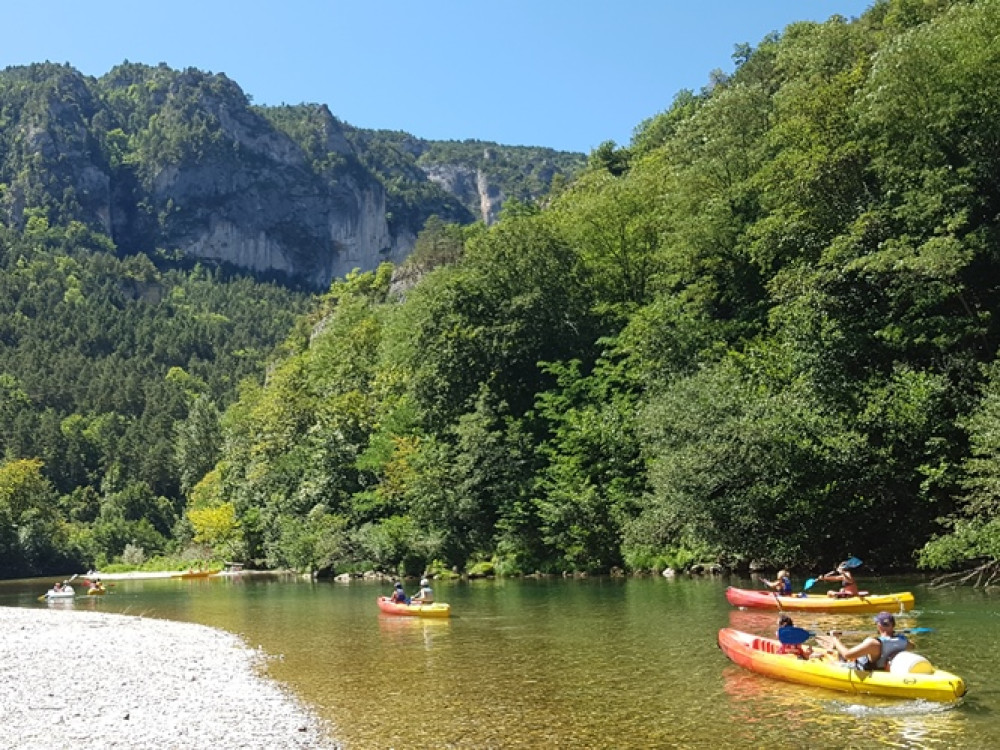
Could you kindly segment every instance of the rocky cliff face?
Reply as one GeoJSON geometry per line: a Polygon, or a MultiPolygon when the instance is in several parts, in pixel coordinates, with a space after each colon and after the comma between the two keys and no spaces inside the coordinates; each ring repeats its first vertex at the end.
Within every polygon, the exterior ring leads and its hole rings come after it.
{"type": "MultiPolygon", "coordinates": [[[[206,154],[164,161],[148,177],[153,203],[159,213],[161,241],[195,257],[226,262],[256,271],[281,272],[317,287],[327,287],[332,279],[356,268],[371,270],[381,261],[401,256],[410,248],[397,245],[389,233],[385,208],[385,192],[380,182],[356,166],[356,157],[333,117],[324,107],[319,113],[318,148],[325,157],[342,160],[343,166],[321,171],[295,141],[233,95],[218,95],[195,82],[180,80],[176,86],[178,99],[198,91],[197,110],[216,126],[212,134],[215,147],[206,154]]],[[[164,111],[174,105],[168,96],[164,111]]]]}
{"type": "Polygon", "coordinates": [[[0,146],[0,162],[5,168],[0,171],[0,185],[4,186],[2,212],[10,223],[18,227],[25,222],[25,209],[36,206],[47,193],[59,193],[65,202],[73,204],[104,232],[111,234],[112,219],[110,175],[99,148],[89,131],[89,122],[98,107],[83,77],[68,68],[52,66],[54,72],[40,81],[18,81],[22,84],[0,104],[6,117],[0,116],[0,122],[8,121],[0,146]],[[6,172],[10,179],[2,179],[6,172]]]}
{"type": "Polygon", "coordinates": [[[479,208],[477,218],[488,225],[495,223],[505,197],[501,186],[492,183],[484,170],[461,164],[431,164],[421,167],[428,179],[456,197],[465,205],[475,205],[479,208]]]}
{"type": "MultiPolygon", "coordinates": [[[[437,143],[400,133],[360,131],[340,123],[324,105],[254,109],[238,85],[222,75],[124,63],[99,79],[86,77],[69,67],[46,64],[0,70],[0,181],[0,222],[22,228],[35,215],[56,223],[80,221],[111,236],[123,253],[161,249],[261,272],[277,272],[319,289],[356,268],[369,271],[384,261],[399,262],[408,256],[426,219],[434,214],[446,221],[493,223],[509,194],[504,185],[573,163],[564,155],[544,149],[488,148],[478,142],[437,143]]],[[[518,188],[517,197],[526,198],[545,190],[551,175],[518,188]]]]}

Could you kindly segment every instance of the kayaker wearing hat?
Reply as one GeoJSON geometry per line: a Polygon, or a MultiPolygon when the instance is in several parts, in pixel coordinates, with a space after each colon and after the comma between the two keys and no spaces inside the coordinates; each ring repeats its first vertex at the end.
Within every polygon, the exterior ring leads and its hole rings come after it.
{"type": "Polygon", "coordinates": [[[893,657],[906,650],[912,650],[913,646],[905,636],[895,634],[895,618],[890,612],[883,611],[873,618],[878,629],[878,636],[869,636],[856,646],[847,648],[836,635],[819,635],[815,638],[824,648],[835,649],[842,660],[855,662],[855,667],[869,671],[887,669],[893,657]]]}
{"type": "Polygon", "coordinates": [[[394,590],[390,598],[392,602],[404,604],[409,604],[410,601],[406,594],[401,582],[396,582],[394,585],[394,590]]]}
{"type": "Polygon", "coordinates": [[[433,592],[429,584],[429,580],[427,578],[423,578],[420,582],[421,587],[418,593],[412,597],[412,602],[417,603],[428,604],[433,603],[434,599],[433,592]]]}

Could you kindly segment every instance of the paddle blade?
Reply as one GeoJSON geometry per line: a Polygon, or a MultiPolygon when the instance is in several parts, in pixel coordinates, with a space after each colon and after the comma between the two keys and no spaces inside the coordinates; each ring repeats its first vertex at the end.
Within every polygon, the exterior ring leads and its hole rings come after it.
{"type": "Polygon", "coordinates": [[[848,569],[854,569],[861,566],[863,563],[863,561],[856,557],[850,557],[841,564],[841,567],[848,569]]]}
{"type": "Polygon", "coordinates": [[[920,634],[933,632],[934,629],[929,627],[919,627],[915,628],[902,630],[906,634],[920,634]]]}
{"type": "Polygon", "coordinates": [[[797,645],[805,642],[811,637],[811,633],[807,630],[803,628],[791,626],[786,626],[778,629],[777,633],[779,642],[786,645],[797,645]]]}
{"type": "Polygon", "coordinates": [[[803,591],[807,591],[814,586],[818,579],[814,578],[810,578],[805,581],[803,587],[803,591]]]}

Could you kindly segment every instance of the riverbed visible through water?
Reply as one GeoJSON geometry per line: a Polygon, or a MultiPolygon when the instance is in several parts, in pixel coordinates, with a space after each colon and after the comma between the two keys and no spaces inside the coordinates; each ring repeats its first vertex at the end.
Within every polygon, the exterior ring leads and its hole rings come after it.
{"type": "MultiPolygon", "coordinates": [[[[453,617],[440,620],[381,615],[374,600],[388,588],[371,583],[315,582],[296,578],[244,577],[116,581],[109,595],[48,604],[36,600],[52,581],[0,581],[0,605],[91,609],[202,623],[235,632],[270,655],[268,674],[285,683],[334,726],[348,748],[872,748],[991,748],[1000,745],[1000,601],[995,595],[970,589],[934,589],[923,579],[860,579],[869,591],[913,591],[917,608],[897,619],[900,628],[932,628],[914,638],[918,653],[967,680],[969,695],[955,705],[858,696],[780,682],[748,672],[730,663],[716,646],[718,629],[729,626],[764,634],[773,632],[777,614],[736,610],[723,596],[727,585],[755,586],[752,581],[726,578],[529,579],[434,582],[437,599],[451,603],[453,617]]],[[[848,642],[874,630],[869,615],[797,615],[795,625],[813,630],[859,631],[848,642]]]]}

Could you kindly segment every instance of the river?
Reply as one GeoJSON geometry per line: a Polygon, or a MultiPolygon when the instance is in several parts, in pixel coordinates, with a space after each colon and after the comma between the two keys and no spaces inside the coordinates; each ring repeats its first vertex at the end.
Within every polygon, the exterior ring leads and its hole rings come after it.
{"type": "MultiPolygon", "coordinates": [[[[268,673],[290,687],[336,727],[336,736],[352,748],[755,748],[768,746],[791,748],[992,748],[1000,743],[1000,652],[996,648],[1000,627],[996,595],[969,589],[934,589],[923,579],[861,579],[871,591],[910,590],[916,595],[916,610],[898,618],[899,628],[933,628],[915,638],[917,650],[938,666],[963,676],[969,687],[968,697],[953,705],[849,695],[770,680],[732,665],[715,646],[718,629],[727,625],[766,634],[774,629],[776,615],[735,610],[723,597],[727,584],[750,586],[751,582],[725,578],[540,579],[434,582],[437,599],[451,603],[453,616],[446,621],[380,615],[374,600],[388,588],[369,583],[342,584],[289,578],[244,577],[118,581],[106,597],[79,597],[67,606],[36,601],[51,580],[0,582],[0,606],[66,606],[204,623],[235,632],[270,655],[268,673]]],[[[872,632],[871,615],[798,615],[794,624],[811,629],[872,632]]]]}

